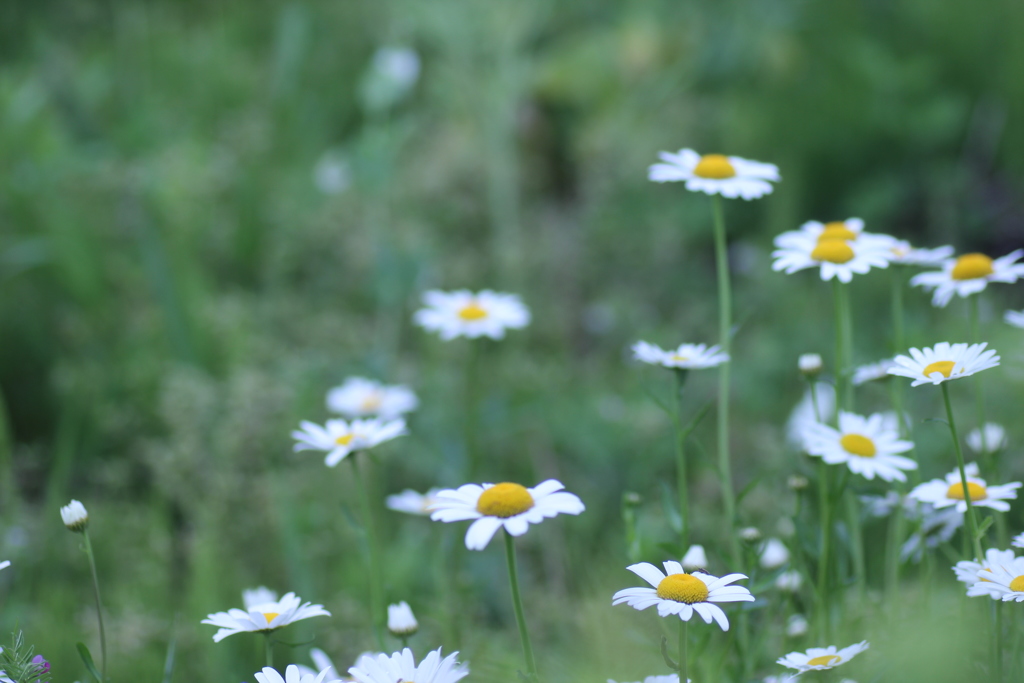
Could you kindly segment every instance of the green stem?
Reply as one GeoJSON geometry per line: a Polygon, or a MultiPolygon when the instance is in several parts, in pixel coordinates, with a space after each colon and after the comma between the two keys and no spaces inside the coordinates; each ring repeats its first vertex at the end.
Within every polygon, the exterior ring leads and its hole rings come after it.
{"type": "Polygon", "coordinates": [[[360,453],[356,452],[347,456],[352,465],[353,475],[353,482],[358,491],[362,516],[362,523],[367,552],[368,569],[370,584],[370,600],[371,622],[380,650],[384,651],[385,647],[384,634],[384,618],[385,609],[383,604],[382,571],[374,528],[372,510],[369,491],[370,485],[370,478],[368,473],[361,477],[358,461],[360,453]]]}
{"type": "Polygon", "coordinates": [[[513,537],[505,530],[504,536],[510,587],[516,619],[520,635],[524,659],[527,667],[529,678],[533,681],[538,681],[537,669],[526,623],[522,603],[518,579],[514,541],[513,537]]]}
{"type": "Polygon", "coordinates": [[[854,404],[852,378],[852,337],[851,306],[849,294],[849,287],[842,283],[838,285],[841,317],[839,319],[843,346],[842,350],[843,354],[841,370],[844,391],[841,398],[843,409],[847,411],[854,411],[854,404]]]}
{"type": "Polygon", "coordinates": [[[1003,683],[1003,654],[1004,645],[1003,622],[1003,602],[999,601],[994,603],[995,613],[995,630],[994,649],[993,670],[995,674],[994,679],[995,683],[1003,683]]]}
{"type": "MultiPolygon", "coordinates": [[[[995,462],[985,434],[985,407],[984,384],[979,373],[974,376],[974,383],[976,402],[976,419],[981,438],[981,458],[988,476],[996,475],[994,468],[995,462]]],[[[970,307],[970,319],[969,326],[971,343],[978,343],[980,335],[979,310],[980,294],[969,297],[970,307]]]]}
{"type": "Polygon", "coordinates": [[[681,552],[685,553],[689,545],[689,515],[687,466],[685,452],[685,445],[686,435],[683,429],[681,419],[681,396],[687,375],[686,370],[676,370],[674,388],[674,416],[676,431],[676,450],[677,484],[681,525],[680,530],[681,552]]]}
{"type": "Polygon", "coordinates": [[[682,683],[688,680],[687,643],[687,621],[680,620],[678,639],[678,651],[679,681],[682,683]]]}
{"type": "Polygon", "coordinates": [[[963,494],[967,509],[968,527],[976,557],[980,561],[983,557],[978,530],[978,524],[970,494],[963,456],[957,432],[953,413],[950,401],[947,382],[942,382],[941,386],[951,435],[953,442],[963,489],[963,494]]]}
{"type": "Polygon", "coordinates": [[[482,340],[470,339],[468,343],[469,347],[467,352],[464,394],[464,444],[466,455],[467,479],[471,481],[476,481],[479,475],[480,463],[479,431],[480,377],[479,371],[482,340]]]}
{"type": "Polygon", "coordinates": [[[866,593],[866,572],[864,542],[857,498],[852,489],[845,494],[847,510],[847,517],[850,528],[850,544],[859,599],[863,600],[866,593]]]}
{"type": "Polygon", "coordinates": [[[732,478],[729,442],[730,370],[732,364],[731,349],[731,314],[732,310],[730,280],[726,233],[721,196],[713,195],[712,200],[719,309],[719,334],[721,350],[730,356],[730,361],[719,365],[719,381],[717,425],[718,464],[733,565],[739,566],[741,558],[739,542],[735,533],[736,509],[732,478]]]}
{"type": "Polygon", "coordinates": [[[264,651],[266,667],[273,668],[273,646],[271,634],[268,632],[264,634],[264,651]]]}
{"type": "Polygon", "coordinates": [[[842,329],[843,325],[842,303],[842,283],[837,279],[833,279],[835,354],[834,367],[836,386],[836,424],[838,424],[838,411],[844,408],[845,386],[846,378],[845,374],[843,341],[844,337],[842,329]]]}
{"type": "MultiPolygon", "coordinates": [[[[898,268],[893,268],[893,276],[891,280],[891,302],[894,354],[905,353],[906,349],[905,343],[904,320],[903,291],[904,279],[902,271],[898,268]]],[[[907,437],[907,427],[903,412],[903,399],[905,387],[905,383],[901,381],[895,381],[890,378],[889,383],[891,400],[898,419],[900,437],[907,437]]]]}
{"type": "Polygon", "coordinates": [[[97,570],[91,541],[87,527],[83,530],[84,544],[84,548],[87,555],[90,567],[94,592],[99,629],[101,648],[101,673],[106,680],[106,669],[107,653],[105,633],[102,605],[99,587],[97,570]]]}
{"type": "Polygon", "coordinates": [[[812,401],[813,410],[816,422],[824,424],[824,422],[821,417],[815,380],[811,378],[808,379],[810,389],[810,393],[812,401]]]}
{"type": "Polygon", "coordinates": [[[819,513],[821,517],[820,544],[818,563],[817,590],[818,594],[818,616],[821,642],[829,642],[829,606],[828,563],[830,554],[831,520],[831,507],[828,482],[828,466],[822,459],[819,463],[818,487],[819,491],[819,513]]]}

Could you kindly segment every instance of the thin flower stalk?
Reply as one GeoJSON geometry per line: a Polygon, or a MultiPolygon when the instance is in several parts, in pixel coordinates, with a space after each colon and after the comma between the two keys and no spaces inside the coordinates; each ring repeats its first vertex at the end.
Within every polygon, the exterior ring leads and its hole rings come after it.
{"type": "Polygon", "coordinates": [[[689,546],[689,533],[690,529],[688,495],[688,481],[685,445],[687,434],[683,427],[681,417],[681,396],[688,373],[684,370],[677,370],[674,374],[674,390],[673,415],[676,432],[676,457],[677,481],[680,521],[680,535],[681,547],[684,552],[689,546]]]}
{"type": "Polygon", "coordinates": [[[963,455],[956,427],[949,396],[948,384],[944,382],[941,384],[949,428],[957,459],[957,464],[963,489],[964,501],[967,507],[967,527],[970,534],[974,552],[974,557],[981,558],[983,554],[978,531],[978,524],[970,493],[963,455]]]}
{"type": "Polygon", "coordinates": [[[505,531],[504,535],[508,573],[509,577],[510,589],[522,647],[524,660],[527,668],[527,675],[531,682],[539,681],[536,664],[523,609],[519,585],[514,540],[512,535],[505,531]]]}
{"type": "Polygon", "coordinates": [[[678,655],[679,677],[679,681],[688,681],[688,651],[687,646],[688,632],[687,627],[689,622],[680,620],[678,635],[678,655]]]}
{"type": "Polygon", "coordinates": [[[84,545],[84,550],[88,558],[91,572],[99,629],[101,649],[101,672],[106,679],[107,652],[102,603],[100,593],[97,570],[92,545],[87,526],[82,530],[84,545]]]}
{"type": "Polygon", "coordinates": [[[353,484],[357,488],[360,501],[363,531],[369,575],[371,623],[380,650],[384,651],[385,647],[383,631],[385,610],[382,585],[382,570],[374,527],[372,509],[370,498],[370,477],[368,472],[361,477],[358,461],[361,453],[354,453],[349,459],[352,464],[353,484]]]}

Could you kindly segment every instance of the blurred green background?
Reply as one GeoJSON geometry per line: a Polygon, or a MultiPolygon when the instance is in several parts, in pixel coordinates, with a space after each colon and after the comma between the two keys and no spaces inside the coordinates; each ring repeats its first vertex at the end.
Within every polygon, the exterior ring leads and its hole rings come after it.
{"type": "MultiPolygon", "coordinates": [[[[1024,243],[1024,7],[1019,1],[690,0],[170,1],[9,0],[0,7],[0,367],[3,406],[0,558],[15,564],[0,575],[0,634],[19,628],[54,663],[55,681],[84,677],[73,642],[98,650],[85,559],[57,512],[73,496],[89,508],[109,621],[112,679],[160,677],[168,641],[177,638],[176,680],[248,680],[261,661],[255,640],[239,635],[215,646],[201,617],[239,605],[241,589],[263,584],[323,604],[335,614],[281,634],[297,642],[313,634],[342,668],[373,643],[365,621],[365,582],[357,535],[343,512],[353,494],[349,469],[326,470],[315,453],[292,454],[289,433],[299,419],[324,420],[323,393],[351,373],[410,384],[423,400],[407,437],[378,449],[377,493],[461,484],[464,341],[441,343],[409,322],[424,288],[490,288],[519,293],[535,314],[532,326],[486,348],[482,432],[492,480],[559,478],[586,501],[587,513],[536,527],[522,545],[529,617],[551,680],[634,680],[661,670],[654,616],[609,607],[611,592],[629,585],[619,501],[627,488],[643,495],[644,560],[666,559],[657,544],[674,538],[661,510],[662,482],[674,482],[669,421],[648,394],[668,391],[670,378],[628,362],[628,345],[640,337],[662,345],[717,341],[709,199],[645,180],[657,152],[686,146],[777,163],[784,179],[767,199],[726,205],[736,289],[733,444],[739,487],[759,482],[743,503],[740,518],[769,532],[793,508],[783,483],[803,462],[783,444],[783,422],[803,390],[794,366],[798,353],[832,350],[831,292],[812,272],[787,277],[770,271],[771,238],[806,221],[862,216],[872,231],[999,256],[1024,243]],[[406,91],[373,70],[374,54],[386,45],[415,49],[422,69],[406,91]]],[[[417,651],[441,644],[445,609],[437,589],[439,545],[460,544],[464,525],[445,527],[381,510],[388,598],[409,600],[424,624],[417,651]]],[[[463,650],[479,681],[510,681],[517,647],[498,546],[465,561],[463,650]]],[[[1024,369],[1020,332],[1001,323],[1002,309],[1024,305],[1020,285],[989,289],[982,301],[983,336],[1003,353],[1004,366],[986,376],[990,419],[1015,421],[1024,369]]],[[[889,272],[854,281],[856,362],[892,354],[888,320],[889,272]]],[[[698,431],[695,446],[695,539],[714,547],[721,530],[710,418],[698,431]]],[[[909,344],[967,340],[964,301],[934,311],[925,292],[907,291],[909,344]]],[[[923,423],[915,431],[925,477],[940,476],[952,462],[943,425],[923,423]]],[[[694,412],[714,394],[714,374],[693,373],[686,408],[694,412]]],[[[940,414],[935,391],[910,393],[915,421],[940,414]]],[[[887,406],[885,390],[870,386],[858,398],[864,411],[887,406]]],[[[775,632],[756,671],[769,674],[783,644],[775,632]]],[[[965,426],[973,427],[973,394],[963,387],[965,426]]],[[[1024,476],[1024,465],[1009,457],[1003,475],[1024,476]]],[[[307,659],[280,648],[278,662],[307,659]]]]}

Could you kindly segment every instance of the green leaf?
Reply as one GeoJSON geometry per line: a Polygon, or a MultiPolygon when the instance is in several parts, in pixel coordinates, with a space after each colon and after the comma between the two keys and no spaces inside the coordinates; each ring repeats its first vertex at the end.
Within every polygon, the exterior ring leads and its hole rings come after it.
{"type": "Polygon", "coordinates": [[[682,519],[679,511],[676,507],[677,502],[675,492],[671,489],[667,483],[663,481],[661,484],[663,509],[670,526],[674,532],[680,533],[682,529],[682,519]]]}
{"type": "Polygon", "coordinates": [[[981,540],[988,529],[994,522],[994,517],[988,515],[983,522],[981,522],[978,528],[976,539],[981,540]]]}
{"type": "Polygon", "coordinates": [[[76,647],[89,673],[97,683],[104,683],[103,677],[100,673],[95,665],[91,654],[88,648],[83,643],[79,642],[76,647]]]}

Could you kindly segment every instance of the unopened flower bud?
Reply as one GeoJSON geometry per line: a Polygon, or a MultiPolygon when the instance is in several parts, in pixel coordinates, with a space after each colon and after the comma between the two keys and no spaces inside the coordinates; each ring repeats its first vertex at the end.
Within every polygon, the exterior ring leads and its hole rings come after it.
{"type": "Polygon", "coordinates": [[[798,362],[798,366],[801,373],[808,377],[815,377],[821,372],[823,363],[820,355],[815,353],[803,354],[799,356],[798,362]]]}
{"type": "Polygon", "coordinates": [[[71,531],[79,533],[84,532],[88,524],[88,514],[83,504],[77,500],[71,500],[69,504],[62,507],[60,511],[62,519],[66,527],[71,531]]]}
{"type": "Polygon", "coordinates": [[[808,488],[809,482],[807,478],[801,475],[792,475],[787,479],[787,484],[790,489],[795,491],[799,491],[808,488]]]}
{"type": "Polygon", "coordinates": [[[418,629],[418,623],[410,607],[407,602],[403,601],[397,604],[392,604],[388,606],[388,613],[387,628],[394,635],[400,637],[407,637],[415,633],[418,629]]]}
{"type": "Polygon", "coordinates": [[[639,493],[628,491],[623,493],[622,503],[626,506],[635,507],[639,506],[643,501],[639,493]]]}
{"type": "Polygon", "coordinates": [[[760,555],[760,565],[766,569],[771,569],[780,567],[789,561],[790,554],[787,548],[783,542],[777,538],[768,538],[765,543],[760,555]]]}
{"type": "Polygon", "coordinates": [[[748,542],[755,542],[761,539],[762,537],[761,531],[755,527],[744,527],[738,533],[741,540],[748,542]]]}
{"type": "Polygon", "coordinates": [[[787,621],[786,630],[786,634],[791,637],[798,637],[806,634],[808,630],[808,624],[807,620],[803,615],[797,614],[792,614],[787,621]]]}

